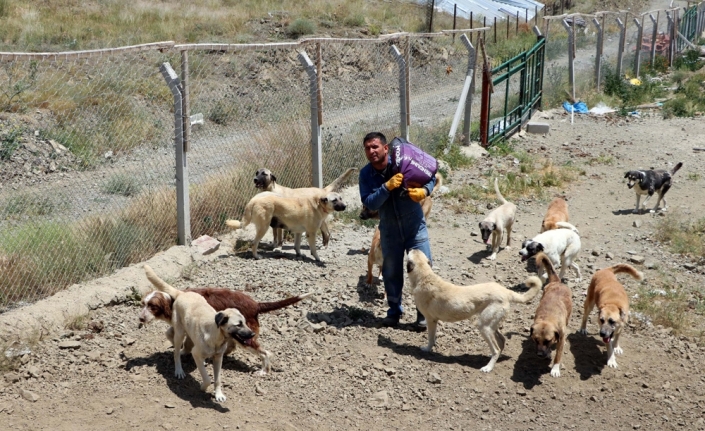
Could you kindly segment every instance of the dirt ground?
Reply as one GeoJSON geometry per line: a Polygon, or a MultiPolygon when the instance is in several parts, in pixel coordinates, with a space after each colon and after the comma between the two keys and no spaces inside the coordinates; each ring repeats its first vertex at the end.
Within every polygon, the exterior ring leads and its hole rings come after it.
{"type": "MultiPolygon", "coordinates": [[[[647,316],[634,313],[622,341],[624,351],[615,370],[606,366],[606,350],[598,334],[593,313],[586,337],[577,333],[583,313],[583,292],[595,270],[641,255],[645,263],[636,265],[647,277],[642,283],[620,276],[632,300],[641,288],[667,278],[672,289],[702,293],[705,266],[669,252],[652,237],[659,215],[633,215],[634,193],[624,184],[623,173],[631,168],[669,167],[678,161],[685,162],[669,194],[669,211],[700,218],[705,210],[704,190],[705,154],[692,152],[705,132],[703,118],[663,120],[657,115],[638,118],[576,118],[574,125],[560,110],[539,114],[553,128],[548,136],[530,135],[514,140],[516,146],[560,164],[570,162],[585,173],[578,181],[548,194],[566,193],[573,221],[580,231],[583,245],[578,262],[584,275],[581,283],[570,282],[574,304],[560,378],[550,377],[549,361],[538,358],[527,333],[538,302],[513,306],[501,329],[509,340],[493,372],[481,373],[490,352],[471,321],[442,325],[434,353],[422,353],[427,333],[413,331],[414,309],[409,289],[404,289],[406,313],[399,328],[379,328],[386,307],[375,290],[363,287],[371,228],[354,223],[334,223],[332,244],[320,253],[325,264],[294,260],[290,244],[281,252],[263,251],[264,259],[255,262],[247,252],[232,254],[233,234],[223,235],[223,256],[184,267],[181,279],[171,281],[180,288],[208,285],[242,289],[260,301],[311,291],[316,295],[295,306],[262,316],[261,342],[273,355],[274,372],[262,378],[254,374],[260,361],[246,352],[236,352],[224,362],[225,403],[215,403],[212,393],[199,391],[200,377],[190,356],[183,361],[187,379],[175,379],[172,350],[162,335],[167,325],[159,322],[138,329],[138,305],[127,302],[97,309],[72,329],[51,335],[23,355],[21,368],[0,378],[0,420],[3,429],[61,430],[94,429],[304,430],[309,429],[576,429],[588,427],[608,429],[705,429],[705,347],[700,336],[701,317],[690,311],[688,335],[673,336],[673,330],[652,324],[647,316]]],[[[483,214],[456,213],[457,200],[443,195],[436,198],[429,226],[436,273],[460,285],[495,280],[514,288],[533,272],[533,265],[521,265],[517,251],[522,240],[537,234],[548,199],[519,200],[513,248],[500,251],[496,262],[485,261],[488,254],[476,233],[483,214]]],[[[505,169],[514,159],[486,157],[470,168],[453,171],[446,182],[450,190],[469,183],[487,184],[484,171],[505,169]]]]}

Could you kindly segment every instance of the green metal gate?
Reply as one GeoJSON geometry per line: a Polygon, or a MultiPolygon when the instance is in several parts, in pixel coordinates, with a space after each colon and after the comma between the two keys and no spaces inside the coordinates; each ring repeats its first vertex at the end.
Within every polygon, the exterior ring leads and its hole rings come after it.
{"type": "Polygon", "coordinates": [[[486,147],[500,140],[510,136],[529,120],[533,112],[541,107],[545,49],[545,38],[540,36],[536,44],[531,48],[489,71],[483,71],[482,100],[480,126],[481,144],[486,147]],[[500,93],[492,89],[504,90],[500,93]],[[493,101],[493,92],[495,96],[493,101]]]}
{"type": "MultiPolygon", "coordinates": [[[[695,42],[697,35],[697,26],[698,14],[697,12],[698,6],[692,6],[687,8],[679,21],[679,31],[689,42],[695,42]]],[[[679,37],[676,37],[676,52],[683,52],[689,45],[679,37]]]]}

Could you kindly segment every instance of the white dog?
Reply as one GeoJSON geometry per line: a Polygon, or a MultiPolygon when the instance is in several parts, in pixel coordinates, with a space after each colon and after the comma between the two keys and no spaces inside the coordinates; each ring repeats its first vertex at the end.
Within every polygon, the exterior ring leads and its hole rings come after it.
{"type": "MultiPolygon", "coordinates": [[[[559,276],[562,280],[566,269],[569,266],[573,268],[577,274],[576,282],[580,282],[582,279],[579,267],[574,261],[581,249],[581,245],[580,236],[573,230],[561,228],[546,231],[529,240],[523,241],[522,248],[519,252],[522,262],[542,251],[548,256],[554,268],[560,266],[560,271],[559,276]]],[[[537,264],[539,274],[542,278],[547,279],[547,275],[542,266],[537,264]]]]}

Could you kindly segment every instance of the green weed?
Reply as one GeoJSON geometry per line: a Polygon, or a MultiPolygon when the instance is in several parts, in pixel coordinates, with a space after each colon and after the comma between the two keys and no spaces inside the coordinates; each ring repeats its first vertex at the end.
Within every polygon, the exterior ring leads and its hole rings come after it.
{"type": "Polygon", "coordinates": [[[103,186],[103,190],[105,193],[125,196],[127,197],[134,196],[140,191],[141,187],[140,183],[134,176],[123,174],[119,174],[110,178],[103,186]]]}
{"type": "Polygon", "coordinates": [[[288,26],[286,31],[288,35],[292,38],[296,38],[307,35],[315,33],[316,29],[315,23],[307,19],[300,18],[291,22],[288,26]]]}

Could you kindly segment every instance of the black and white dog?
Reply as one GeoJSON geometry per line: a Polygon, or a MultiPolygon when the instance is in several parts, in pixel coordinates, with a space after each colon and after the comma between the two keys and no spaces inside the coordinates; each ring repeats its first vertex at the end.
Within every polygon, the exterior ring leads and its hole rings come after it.
{"type": "Polygon", "coordinates": [[[654,193],[658,193],[658,199],[654,208],[651,212],[656,212],[662,199],[664,204],[663,210],[666,210],[667,206],[665,196],[666,192],[670,189],[672,176],[682,167],[683,163],[679,161],[670,172],[663,170],[635,170],[626,172],[624,178],[628,178],[628,188],[634,188],[636,195],[636,206],[632,213],[639,213],[640,209],[640,201],[641,195],[648,195],[641,206],[645,208],[648,201],[654,193]]]}

